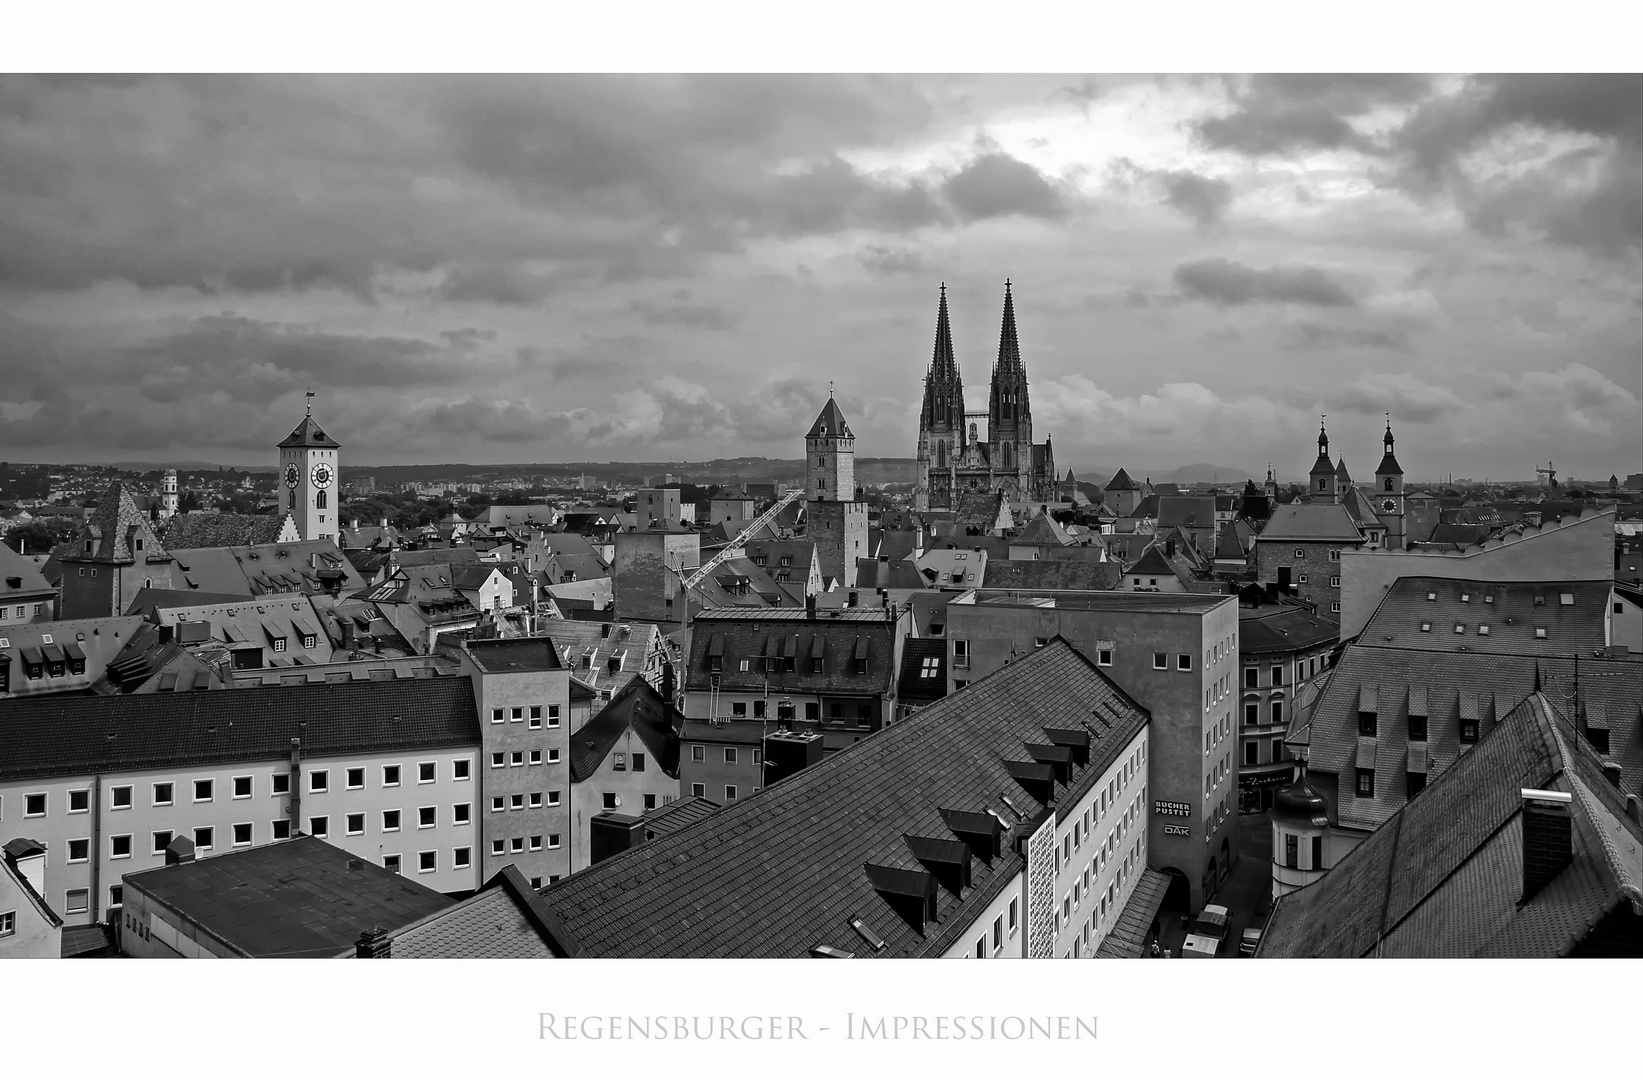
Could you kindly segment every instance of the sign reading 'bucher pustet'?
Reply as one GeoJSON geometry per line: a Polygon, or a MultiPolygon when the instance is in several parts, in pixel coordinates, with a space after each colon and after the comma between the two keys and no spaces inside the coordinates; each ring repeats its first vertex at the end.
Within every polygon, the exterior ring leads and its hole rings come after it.
{"type": "Polygon", "coordinates": [[[1165,801],[1159,800],[1154,803],[1154,813],[1169,816],[1192,817],[1192,807],[1188,803],[1165,801]]]}

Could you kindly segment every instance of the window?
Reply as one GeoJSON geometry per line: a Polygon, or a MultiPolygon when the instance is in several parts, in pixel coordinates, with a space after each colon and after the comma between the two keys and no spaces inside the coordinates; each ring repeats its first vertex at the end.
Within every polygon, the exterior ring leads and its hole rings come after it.
{"type": "Polygon", "coordinates": [[[505,722],[505,710],[501,708],[493,708],[492,713],[492,724],[505,722]]]}
{"type": "Polygon", "coordinates": [[[1375,737],[1378,733],[1378,713],[1359,711],[1358,716],[1358,731],[1360,736],[1375,737]]]}
{"type": "Polygon", "coordinates": [[[1178,654],[1177,659],[1177,670],[1182,671],[1191,671],[1193,662],[1192,658],[1190,654],[1178,654]]]}
{"type": "Polygon", "coordinates": [[[323,816],[310,818],[310,826],[309,831],[312,836],[319,838],[325,838],[328,834],[328,818],[323,816]]]}
{"type": "Polygon", "coordinates": [[[525,805],[525,797],[524,793],[516,793],[509,796],[509,809],[516,811],[523,810],[525,805]]]}
{"type": "Polygon", "coordinates": [[[646,763],[644,754],[640,753],[634,753],[631,757],[632,771],[637,772],[644,772],[646,763]]]}
{"type": "MultiPolygon", "coordinates": [[[[540,749],[530,751],[530,765],[539,765],[543,763],[543,753],[540,749]]],[[[556,749],[549,749],[547,759],[549,763],[557,763],[559,760],[559,751],[556,749]]]]}
{"type": "Polygon", "coordinates": [[[25,795],[25,817],[38,817],[45,816],[47,812],[47,795],[43,793],[33,793],[25,795]]]}
{"type": "Polygon", "coordinates": [[[362,789],[365,785],[365,770],[361,767],[355,767],[346,769],[346,785],[348,789],[362,789]]]}
{"type": "Polygon", "coordinates": [[[434,828],[437,823],[437,808],[432,806],[418,807],[418,829],[434,828]]]}
{"type": "Polygon", "coordinates": [[[68,813],[89,813],[89,789],[84,789],[70,791],[68,813]]]}
{"type": "Polygon", "coordinates": [[[1423,716],[1409,715],[1408,720],[1408,740],[1413,741],[1427,741],[1427,718],[1423,716]]]}
{"type": "Polygon", "coordinates": [[[534,835],[529,838],[529,851],[536,852],[542,850],[543,837],[540,835],[534,835]]]}
{"type": "Polygon", "coordinates": [[[289,773],[277,773],[272,776],[272,785],[271,790],[274,795],[280,795],[289,794],[290,789],[291,777],[289,773]]]}
{"type": "MultiPolygon", "coordinates": [[[[548,834],[547,839],[547,847],[552,850],[560,848],[561,844],[560,839],[560,834],[548,834]]],[[[558,876],[556,875],[550,878],[550,881],[558,881],[558,876]]]]}
{"type": "Polygon", "coordinates": [[[502,768],[506,766],[506,756],[505,752],[493,752],[491,756],[491,768],[502,768]]]}
{"type": "Polygon", "coordinates": [[[320,793],[328,791],[328,770],[314,770],[309,775],[309,793],[320,793]]]}
{"type": "Polygon", "coordinates": [[[654,794],[645,794],[643,797],[644,810],[652,810],[657,808],[657,796],[654,794]]]}
{"type": "Polygon", "coordinates": [[[1337,600],[1331,601],[1331,613],[1339,613],[1341,610],[1341,601],[1337,600]]]}
{"type": "Polygon", "coordinates": [[[82,839],[67,840],[67,862],[72,863],[89,862],[89,839],[82,839]]]}
{"type": "Polygon", "coordinates": [[[969,642],[965,639],[953,639],[953,663],[956,668],[968,668],[970,664],[969,642]]]}
{"type": "MultiPolygon", "coordinates": [[[[524,763],[524,753],[520,751],[515,751],[510,754],[509,765],[512,767],[521,767],[524,763]]],[[[533,764],[536,763],[533,759],[533,764]]]]}
{"type": "Polygon", "coordinates": [[[237,799],[245,799],[252,797],[252,788],[253,778],[249,776],[237,776],[232,778],[232,798],[237,799]]]}
{"type": "Polygon", "coordinates": [[[691,746],[691,760],[700,762],[705,760],[705,749],[703,745],[696,744],[691,746]]]}
{"type": "Polygon", "coordinates": [[[560,706],[556,704],[547,706],[548,728],[556,728],[560,726],[560,706]]]}
{"type": "Polygon", "coordinates": [[[468,869],[471,865],[471,848],[467,847],[458,847],[453,850],[453,868],[458,869],[468,869]]]}
{"type": "Polygon", "coordinates": [[[1478,624],[1477,633],[1480,636],[1490,636],[1490,624],[1484,623],[1478,624]]]}
{"type": "Polygon", "coordinates": [[[132,804],[132,788],[128,786],[115,786],[110,789],[110,805],[113,810],[131,809],[132,804]]]}
{"type": "Polygon", "coordinates": [[[348,813],[345,822],[347,835],[362,835],[365,830],[365,813],[348,813]]]}
{"type": "Polygon", "coordinates": [[[1468,718],[1462,717],[1459,723],[1459,740],[1464,743],[1472,743],[1478,740],[1478,721],[1474,718],[1468,718]]]}
{"type": "Polygon", "coordinates": [[[397,809],[382,811],[382,827],[384,832],[398,832],[401,827],[401,811],[397,809]]]}
{"type": "Polygon", "coordinates": [[[1284,838],[1285,844],[1285,867],[1292,869],[1298,869],[1298,858],[1299,838],[1293,834],[1286,834],[1284,838]]]}
{"type": "Polygon", "coordinates": [[[1308,575],[1304,573],[1298,575],[1297,580],[1299,584],[1304,584],[1308,583],[1308,575]]]}
{"type": "Polygon", "coordinates": [[[737,787],[734,785],[727,785],[725,788],[725,797],[727,801],[733,801],[737,799],[737,787]]]}
{"type": "Polygon", "coordinates": [[[453,762],[453,779],[456,781],[465,781],[470,779],[471,760],[464,758],[462,759],[455,759],[453,762]]]}
{"type": "Polygon", "coordinates": [[[491,855],[494,857],[500,857],[506,855],[506,841],[502,839],[494,839],[491,843],[491,855]]]}
{"type": "Polygon", "coordinates": [[[132,854],[132,836],[128,834],[111,836],[110,840],[111,844],[110,851],[112,859],[129,858],[132,854]]]}
{"type": "Polygon", "coordinates": [[[513,722],[521,722],[524,718],[524,709],[520,706],[513,706],[509,711],[509,719],[513,722]]]}
{"type": "Polygon", "coordinates": [[[504,812],[506,808],[506,796],[493,796],[491,799],[491,812],[495,813],[504,812]]]}
{"type": "Polygon", "coordinates": [[[161,830],[151,833],[151,853],[156,855],[164,853],[172,841],[173,833],[168,830],[161,830]]]}
{"type": "Polygon", "coordinates": [[[733,764],[737,763],[737,749],[733,747],[726,747],[723,751],[723,759],[725,764],[733,764]]]}
{"type": "Polygon", "coordinates": [[[437,769],[437,763],[432,761],[418,763],[418,784],[434,783],[436,781],[437,769]]]}
{"type": "Polygon", "coordinates": [[[1008,913],[1008,929],[1013,934],[1016,930],[1018,926],[1018,899],[1012,899],[1009,906],[1008,913]]]}
{"type": "Polygon", "coordinates": [[[561,792],[557,790],[547,791],[547,805],[550,807],[558,807],[561,803],[561,792]]]}
{"type": "Polygon", "coordinates": [[[1428,777],[1422,773],[1408,772],[1406,776],[1406,797],[1411,799],[1424,790],[1428,777]]]}
{"type": "Polygon", "coordinates": [[[210,826],[204,826],[193,829],[193,838],[196,851],[211,849],[214,845],[214,828],[210,826]]]}
{"type": "Polygon", "coordinates": [[[520,853],[524,851],[525,845],[525,837],[514,837],[509,839],[509,850],[513,853],[520,853]]]}
{"type": "Polygon", "coordinates": [[[65,913],[70,914],[81,914],[89,911],[89,889],[70,889],[66,893],[65,913]]]}
{"type": "Polygon", "coordinates": [[[471,810],[471,804],[465,803],[453,804],[453,812],[452,819],[454,825],[465,825],[470,822],[471,810]]]}
{"type": "Polygon", "coordinates": [[[418,873],[430,873],[437,871],[437,851],[419,851],[418,856],[418,873]]]}
{"type": "MultiPolygon", "coordinates": [[[[1098,666],[1112,666],[1113,662],[1113,649],[1109,647],[1099,648],[1097,652],[1097,658],[1098,666]]],[[[960,686],[965,685],[960,682],[960,686]]]]}
{"type": "Polygon", "coordinates": [[[1259,750],[1259,746],[1258,742],[1252,741],[1244,743],[1244,763],[1247,765],[1253,765],[1258,764],[1259,750]]]}
{"type": "Polygon", "coordinates": [[[1374,797],[1374,770],[1360,768],[1356,770],[1356,794],[1360,797],[1374,797]]]}
{"type": "Polygon", "coordinates": [[[210,779],[193,781],[193,802],[200,802],[213,801],[214,782],[210,779]]]}
{"type": "Polygon", "coordinates": [[[701,783],[692,783],[691,788],[691,795],[694,797],[705,797],[705,784],[701,783]]]}
{"type": "Polygon", "coordinates": [[[272,838],[275,840],[283,840],[290,838],[291,828],[291,824],[289,820],[283,820],[272,821],[272,838]]]}
{"type": "Polygon", "coordinates": [[[1153,668],[1157,670],[1166,670],[1168,666],[1167,654],[1156,652],[1153,655],[1153,668]]]}
{"type": "Polygon", "coordinates": [[[626,753],[621,752],[615,752],[612,756],[612,767],[613,771],[627,771],[626,753]]]}
{"type": "Polygon", "coordinates": [[[1534,637],[1537,639],[1547,639],[1547,629],[1543,627],[1534,627],[1534,637]]]}
{"type": "Polygon", "coordinates": [[[1423,621],[1420,625],[1420,632],[1425,633],[1430,633],[1432,625],[1430,621],[1423,621]]]}

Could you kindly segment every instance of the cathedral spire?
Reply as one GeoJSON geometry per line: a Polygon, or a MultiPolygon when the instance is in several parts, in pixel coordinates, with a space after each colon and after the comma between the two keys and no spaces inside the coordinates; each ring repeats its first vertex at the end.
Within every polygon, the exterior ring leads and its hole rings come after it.
{"type": "Polygon", "coordinates": [[[936,335],[930,375],[950,375],[957,378],[957,366],[952,342],[949,315],[944,283],[941,284],[936,335]]]}
{"type": "Polygon", "coordinates": [[[944,282],[940,290],[937,324],[932,360],[926,377],[920,429],[927,431],[963,431],[964,413],[962,381],[953,346],[944,282]]]}
{"type": "Polygon", "coordinates": [[[1007,278],[998,357],[996,368],[1001,371],[1009,369],[1022,367],[1011,288],[1011,283],[1007,278]]]}

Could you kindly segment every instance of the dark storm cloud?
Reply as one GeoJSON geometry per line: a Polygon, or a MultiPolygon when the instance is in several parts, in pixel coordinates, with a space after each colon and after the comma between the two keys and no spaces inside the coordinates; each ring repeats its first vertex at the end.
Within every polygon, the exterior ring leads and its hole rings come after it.
{"type": "Polygon", "coordinates": [[[1268,74],[1228,82],[1234,108],[1227,114],[1197,119],[1191,126],[1200,141],[1209,148],[1233,151],[1252,156],[1281,155],[1317,149],[1372,149],[1372,143],[1349,122],[1384,104],[1404,104],[1421,99],[1430,89],[1430,79],[1425,76],[1390,74],[1268,74]]]}
{"type": "Polygon", "coordinates": [[[871,272],[882,274],[923,273],[931,268],[929,261],[916,251],[904,248],[894,248],[881,244],[869,244],[857,252],[857,260],[871,272]]]}
{"type": "Polygon", "coordinates": [[[1284,348],[1293,351],[1302,351],[1336,346],[1403,351],[1411,350],[1412,344],[1408,331],[1400,329],[1377,329],[1324,324],[1306,320],[1299,320],[1288,325],[1280,337],[1284,348]]]}
{"type": "Polygon", "coordinates": [[[418,419],[430,433],[452,436],[465,441],[481,440],[507,444],[548,442],[552,436],[564,430],[563,418],[540,416],[526,404],[515,401],[487,401],[471,396],[460,400],[436,405],[430,408],[418,419]]]}
{"type": "Polygon", "coordinates": [[[1356,300],[1340,282],[1321,269],[1305,266],[1293,266],[1258,269],[1228,259],[1214,258],[1178,265],[1174,272],[1174,281],[1184,297],[1222,305],[1238,305],[1264,303],[1285,303],[1325,307],[1356,307],[1356,300]]]}
{"type": "Polygon", "coordinates": [[[926,185],[916,180],[903,183],[874,179],[833,154],[796,175],[776,177],[760,194],[755,221],[779,235],[825,234],[851,228],[872,228],[900,232],[945,221],[946,215],[926,185]]]}
{"type": "Polygon", "coordinates": [[[1067,207],[1059,190],[1036,168],[1001,151],[989,151],[981,154],[947,179],[942,186],[943,194],[963,219],[971,221],[1013,215],[1059,220],[1067,215],[1067,207]]]}
{"type": "Polygon", "coordinates": [[[1389,154],[1398,167],[1397,184],[1418,194],[1450,193],[1471,226],[1485,233],[1499,234],[1521,225],[1551,241],[1613,258],[1643,246],[1643,75],[1578,74],[1479,76],[1470,78],[1460,92],[1426,102],[1393,134],[1389,154]],[[1461,166],[1463,156],[1495,138],[1524,132],[1586,137],[1597,141],[1504,176],[1472,176],[1461,166]]]}
{"type": "Polygon", "coordinates": [[[1233,199],[1233,188],[1227,181],[1209,178],[1190,171],[1172,171],[1161,174],[1160,179],[1164,187],[1166,203],[1193,220],[1203,229],[1210,229],[1220,224],[1233,199]]]}

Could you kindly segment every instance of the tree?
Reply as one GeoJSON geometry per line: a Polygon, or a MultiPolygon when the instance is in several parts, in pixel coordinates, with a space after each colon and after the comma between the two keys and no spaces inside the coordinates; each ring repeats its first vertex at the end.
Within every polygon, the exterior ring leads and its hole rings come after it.
{"type": "Polygon", "coordinates": [[[45,552],[62,542],[74,538],[80,526],[70,518],[36,518],[25,524],[14,526],[5,533],[5,543],[14,550],[24,553],[45,552]]]}

